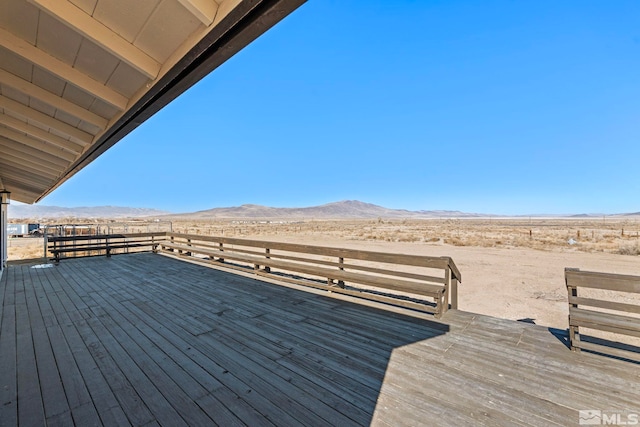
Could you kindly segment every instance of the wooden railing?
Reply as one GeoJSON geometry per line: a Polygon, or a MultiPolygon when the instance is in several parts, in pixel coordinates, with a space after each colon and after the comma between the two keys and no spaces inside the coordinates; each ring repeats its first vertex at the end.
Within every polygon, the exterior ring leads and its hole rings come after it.
{"type": "Polygon", "coordinates": [[[433,313],[438,317],[451,308],[456,309],[458,305],[458,284],[461,280],[460,272],[451,258],[388,253],[277,242],[184,234],[169,232],[49,237],[47,247],[56,262],[64,258],[148,251],[158,252],[209,264],[221,268],[247,272],[289,282],[433,313]]]}
{"type": "Polygon", "coordinates": [[[158,244],[158,251],[227,268],[249,270],[258,275],[267,276],[280,280],[407,307],[433,313],[439,318],[449,307],[456,309],[458,304],[457,287],[462,278],[460,272],[451,258],[387,253],[287,243],[174,233],[167,233],[167,238],[158,244]],[[424,297],[433,298],[433,303],[425,301],[424,297]]]}
{"type": "Polygon", "coordinates": [[[149,233],[110,234],[96,235],[58,236],[47,236],[47,251],[52,254],[54,260],[57,262],[64,258],[101,255],[111,256],[112,254],[136,252],[153,250],[159,241],[166,239],[166,232],[153,232],[149,233]]]}
{"type": "Polygon", "coordinates": [[[569,335],[571,350],[576,351],[584,349],[640,362],[640,353],[633,350],[636,346],[623,345],[619,346],[604,345],[593,340],[585,341],[581,339],[579,327],[636,337],[640,337],[640,284],[640,276],[614,274],[583,271],[567,268],[564,273],[568,292],[569,314],[569,335]],[[579,295],[579,289],[585,295],[579,295]]]}

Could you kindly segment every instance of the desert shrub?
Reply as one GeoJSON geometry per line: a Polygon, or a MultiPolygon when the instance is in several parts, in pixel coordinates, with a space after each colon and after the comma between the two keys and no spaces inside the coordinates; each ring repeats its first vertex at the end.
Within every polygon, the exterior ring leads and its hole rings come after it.
{"type": "Polygon", "coordinates": [[[398,237],[397,240],[399,242],[415,242],[420,241],[420,238],[418,236],[414,235],[406,235],[404,236],[398,237]]]}
{"type": "Polygon", "coordinates": [[[618,251],[619,254],[624,255],[633,255],[637,256],[640,255],[640,243],[636,242],[635,244],[629,244],[621,245],[618,251]]]}
{"type": "Polygon", "coordinates": [[[466,245],[464,241],[462,239],[455,237],[450,238],[444,239],[444,243],[453,245],[454,246],[464,246],[466,245]]]}

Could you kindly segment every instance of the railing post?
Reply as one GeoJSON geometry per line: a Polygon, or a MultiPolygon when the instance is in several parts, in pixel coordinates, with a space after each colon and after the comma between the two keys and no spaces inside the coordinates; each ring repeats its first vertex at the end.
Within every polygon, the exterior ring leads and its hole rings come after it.
{"type": "MultiPolygon", "coordinates": [[[[265,257],[268,261],[269,260],[271,259],[269,255],[270,253],[270,248],[265,248],[265,257]]],[[[265,272],[271,272],[270,267],[265,265],[265,269],[264,267],[265,272]]]]}
{"type": "Polygon", "coordinates": [[[458,309],[458,280],[456,277],[452,277],[451,284],[451,309],[458,309]]]}
{"type": "Polygon", "coordinates": [[[451,276],[452,276],[450,267],[447,264],[447,268],[445,270],[445,290],[443,298],[444,299],[442,308],[441,313],[443,314],[447,312],[449,307],[449,297],[451,286],[451,281],[452,283],[451,276]]]}
{"type": "MultiPolygon", "coordinates": [[[[8,206],[10,202],[10,193],[3,189],[0,192],[0,272],[5,268],[8,258],[8,235],[7,231],[8,215],[8,206]]],[[[1,183],[0,188],[4,188],[1,183]]]]}
{"type": "MultiPolygon", "coordinates": [[[[191,247],[192,246],[191,243],[191,239],[189,238],[187,238],[187,246],[191,247]]],[[[191,256],[193,252],[189,251],[187,252],[186,253],[187,256],[191,256]]]]}
{"type": "Polygon", "coordinates": [[[335,285],[332,278],[327,278],[327,281],[328,293],[330,293],[332,292],[331,289],[335,285]]]}
{"type": "MultiPolygon", "coordinates": [[[[338,286],[344,289],[345,287],[345,282],[342,280],[338,280],[338,286]]],[[[343,265],[344,263],[344,259],[343,257],[339,257],[339,261],[338,259],[339,264],[343,265]]],[[[340,266],[339,269],[340,271],[344,271],[344,267],[340,266]]]]}
{"type": "Polygon", "coordinates": [[[109,245],[109,239],[108,234],[105,238],[105,245],[106,253],[106,257],[110,257],[111,255],[109,245]]]}
{"type": "MultiPolygon", "coordinates": [[[[580,348],[575,345],[580,340],[579,331],[579,326],[571,326],[571,315],[569,315],[569,341],[570,349],[575,352],[580,352],[580,348]]],[[[576,297],[578,296],[576,287],[568,286],[568,292],[571,297],[576,297]]],[[[570,304],[570,306],[577,307],[577,304],[570,304]]]]}
{"type": "MultiPolygon", "coordinates": [[[[569,329],[569,345],[571,350],[575,352],[580,352],[581,349],[577,346],[575,344],[580,342],[579,326],[571,326],[571,317],[570,313],[568,317],[569,329]]],[[[565,268],[565,284],[567,288],[568,292],[569,299],[573,298],[578,297],[577,287],[570,285],[567,275],[567,271],[579,271],[579,269],[569,268],[565,268]]],[[[571,307],[576,308],[579,306],[574,303],[569,303],[569,311],[571,311],[571,307]]]]}
{"type": "MultiPolygon", "coordinates": [[[[224,252],[223,245],[223,244],[221,241],[219,244],[219,250],[220,252],[224,252]]],[[[224,263],[225,261],[223,257],[220,257],[218,260],[219,262],[224,263]]]]}
{"type": "Polygon", "coordinates": [[[43,257],[46,261],[47,257],[48,243],[48,230],[47,226],[45,226],[44,231],[43,241],[44,243],[44,252],[43,257]]]}

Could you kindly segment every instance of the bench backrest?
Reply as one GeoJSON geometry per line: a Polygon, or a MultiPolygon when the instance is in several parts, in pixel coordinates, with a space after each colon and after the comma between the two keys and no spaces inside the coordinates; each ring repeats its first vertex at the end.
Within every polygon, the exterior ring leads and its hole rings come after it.
{"type": "Polygon", "coordinates": [[[166,232],[149,232],[145,233],[110,234],[90,235],[62,236],[45,236],[47,251],[53,255],[56,260],[67,258],[96,255],[109,255],[119,253],[127,253],[139,251],[151,250],[156,243],[166,237],[166,232]]]}
{"type": "MultiPolygon", "coordinates": [[[[175,233],[171,232],[167,234],[167,244],[159,246],[175,254],[204,257],[231,266],[235,263],[253,266],[255,271],[261,274],[275,270],[279,272],[300,273],[326,279],[330,283],[322,285],[331,287],[332,283],[337,281],[338,287],[332,288],[335,292],[350,293],[344,286],[340,287],[344,282],[368,285],[373,287],[416,294],[433,295],[438,289],[446,294],[438,296],[445,299],[447,303],[439,304],[436,308],[446,311],[450,297],[452,308],[457,308],[457,285],[461,280],[460,272],[451,257],[434,257],[406,254],[398,254],[292,243],[175,233]]],[[[423,309],[425,304],[412,304],[409,299],[401,305],[423,309]]],[[[378,300],[382,300],[384,296],[379,296],[378,300]]]]}
{"type": "Polygon", "coordinates": [[[640,276],[584,271],[567,268],[565,272],[565,278],[568,294],[570,343],[572,350],[585,349],[634,360],[640,360],[640,353],[634,352],[634,346],[625,345],[619,346],[603,345],[603,340],[591,341],[583,341],[580,336],[579,327],[597,330],[636,337],[640,337],[640,276]],[[598,292],[596,297],[593,292],[586,296],[579,292],[580,288],[607,292],[598,292]]]}

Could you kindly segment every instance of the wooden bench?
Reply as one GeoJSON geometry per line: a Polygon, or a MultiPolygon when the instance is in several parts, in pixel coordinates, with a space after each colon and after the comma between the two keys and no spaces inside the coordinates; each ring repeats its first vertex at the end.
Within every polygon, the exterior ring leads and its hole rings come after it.
{"type": "Polygon", "coordinates": [[[47,249],[53,256],[54,262],[59,262],[63,255],[70,254],[74,257],[84,254],[95,252],[104,253],[108,257],[119,250],[127,250],[138,248],[145,248],[154,249],[159,240],[165,239],[165,232],[155,232],[153,233],[142,233],[120,234],[65,236],[57,236],[47,237],[47,249]]]}
{"type": "Polygon", "coordinates": [[[640,276],[625,275],[583,271],[567,268],[565,272],[566,285],[568,292],[569,314],[569,334],[570,346],[573,351],[587,350],[632,360],[640,362],[640,353],[630,350],[633,347],[619,348],[582,340],[580,334],[580,327],[636,337],[640,337],[640,317],[630,316],[630,314],[640,315],[640,302],[634,303],[613,301],[612,298],[602,299],[580,296],[577,290],[584,288],[608,291],[609,296],[614,295],[619,299],[625,295],[640,295],[640,276]]]}
{"type": "Polygon", "coordinates": [[[461,278],[460,273],[450,257],[432,257],[364,251],[285,243],[171,233],[167,233],[168,239],[159,243],[158,251],[210,263],[227,268],[247,270],[247,266],[238,265],[238,263],[246,264],[256,274],[294,283],[421,310],[432,313],[439,317],[449,308],[449,297],[453,308],[457,308],[457,284],[461,278]],[[440,271],[440,276],[397,270],[401,265],[440,271]],[[435,301],[433,306],[418,302],[408,296],[399,296],[399,292],[431,298],[435,301]],[[300,274],[313,277],[293,277],[290,273],[300,274]],[[370,287],[375,289],[350,286],[346,283],[370,287]],[[326,259],[327,257],[336,259],[336,261],[326,259]]]}

